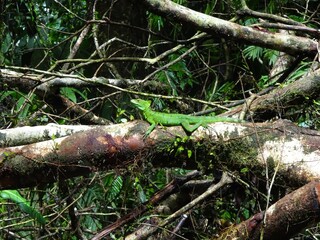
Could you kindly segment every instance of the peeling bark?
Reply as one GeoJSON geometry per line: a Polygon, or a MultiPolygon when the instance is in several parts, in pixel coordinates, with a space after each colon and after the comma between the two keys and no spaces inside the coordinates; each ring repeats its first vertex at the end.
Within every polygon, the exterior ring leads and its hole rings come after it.
{"type": "Polygon", "coordinates": [[[32,144],[15,147],[2,148],[0,151],[1,155],[0,160],[1,165],[0,174],[0,188],[2,189],[32,186],[57,180],[86,174],[90,172],[105,169],[124,166],[129,162],[134,160],[133,154],[143,150],[145,146],[142,135],[136,135],[126,136],[132,129],[142,127],[138,124],[129,123],[125,129],[120,125],[115,125],[108,127],[103,127],[76,133],[70,136],[32,144]]]}

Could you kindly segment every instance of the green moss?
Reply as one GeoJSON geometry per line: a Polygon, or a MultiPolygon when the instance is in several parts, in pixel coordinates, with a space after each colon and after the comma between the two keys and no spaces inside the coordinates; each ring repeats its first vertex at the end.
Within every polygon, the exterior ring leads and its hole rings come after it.
{"type": "Polygon", "coordinates": [[[225,142],[226,141],[219,141],[212,144],[204,143],[198,145],[195,151],[199,157],[196,161],[199,169],[205,172],[211,172],[217,169],[227,168],[234,169],[238,168],[240,172],[241,167],[246,166],[247,168],[251,168],[257,165],[255,161],[258,155],[257,148],[253,147],[252,144],[247,142],[242,139],[225,142]]]}
{"type": "Polygon", "coordinates": [[[32,168],[35,167],[36,164],[29,160],[23,156],[19,155],[16,155],[14,158],[10,159],[10,162],[8,162],[8,166],[10,166],[10,168],[14,169],[15,172],[19,172],[19,174],[24,175],[26,174],[27,175],[32,168]]]}

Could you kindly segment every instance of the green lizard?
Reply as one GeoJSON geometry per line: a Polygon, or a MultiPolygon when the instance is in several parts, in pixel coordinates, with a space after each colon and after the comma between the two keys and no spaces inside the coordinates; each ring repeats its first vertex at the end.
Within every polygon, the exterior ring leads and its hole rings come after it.
{"type": "Polygon", "coordinates": [[[230,118],[226,117],[204,116],[192,116],[181,114],[173,114],[153,111],[150,106],[151,106],[151,101],[148,101],[140,99],[132,99],[131,101],[137,108],[141,110],[145,118],[151,125],[144,136],[148,136],[154,129],[157,124],[168,126],[176,126],[181,125],[185,131],[191,133],[196,130],[200,126],[204,126],[209,123],[220,122],[244,122],[239,119],[230,118]]]}

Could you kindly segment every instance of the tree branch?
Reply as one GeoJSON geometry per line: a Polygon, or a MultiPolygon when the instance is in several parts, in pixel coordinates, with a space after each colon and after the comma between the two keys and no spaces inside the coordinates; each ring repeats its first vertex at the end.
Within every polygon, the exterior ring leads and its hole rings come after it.
{"type": "Polygon", "coordinates": [[[311,56],[315,56],[317,53],[317,42],[313,40],[306,38],[276,33],[263,32],[253,28],[244,26],[231,22],[203,14],[172,2],[169,0],[141,0],[150,10],[167,18],[172,18],[179,22],[192,25],[201,30],[219,38],[224,37],[229,38],[249,44],[274,49],[294,55],[299,54],[305,54],[311,56]]]}
{"type": "Polygon", "coordinates": [[[187,137],[181,127],[156,128],[147,139],[142,138],[150,125],[141,121],[107,126],[97,127],[91,130],[76,133],[70,136],[32,144],[15,147],[0,148],[0,189],[14,188],[31,186],[81,175],[100,170],[119,168],[125,168],[132,161],[151,161],[155,167],[179,167],[183,165],[188,169],[199,168],[205,172],[210,170],[213,161],[215,166],[222,165],[227,168],[237,170],[249,164],[252,171],[256,170],[260,172],[265,166],[267,160],[272,162],[271,166],[279,166],[278,175],[292,186],[300,186],[311,179],[320,177],[320,171],[318,163],[320,156],[320,134],[316,131],[300,128],[287,121],[278,121],[273,123],[253,124],[217,123],[211,124],[206,128],[201,127],[193,133],[191,138],[182,146],[185,152],[179,150],[181,146],[174,143],[177,137],[182,138],[187,137]]]}
{"type": "Polygon", "coordinates": [[[320,220],[320,211],[319,207],[320,203],[319,199],[320,185],[318,181],[313,181],[308,184],[294,191],[278,201],[274,204],[265,212],[267,221],[264,227],[262,221],[264,213],[262,212],[257,214],[245,221],[235,226],[228,229],[220,235],[219,240],[237,239],[241,240],[248,239],[256,240],[254,239],[275,240],[288,239],[310,225],[311,224],[320,220]]]}

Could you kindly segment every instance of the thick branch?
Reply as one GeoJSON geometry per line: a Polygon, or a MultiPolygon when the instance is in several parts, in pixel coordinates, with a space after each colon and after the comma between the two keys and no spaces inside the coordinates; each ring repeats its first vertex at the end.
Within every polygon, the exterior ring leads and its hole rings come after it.
{"type": "Polygon", "coordinates": [[[32,127],[26,126],[18,128],[7,129],[5,130],[0,130],[0,146],[3,147],[23,145],[46,140],[54,139],[66,136],[81,131],[82,131],[94,128],[92,126],[80,125],[60,125],[51,123],[45,126],[36,126],[32,127]]]}
{"type": "Polygon", "coordinates": [[[172,2],[168,0],[141,0],[150,10],[161,15],[175,19],[177,21],[192,25],[196,28],[203,31],[218,37],[232,38],[238,41],[250,44],[273,49],[288,53],[292,55],[301,54],[306,54],[312,56],[317,55],[317,42],[307,38],[260,31],[253,28],[244,26],[224,20],[203,14],[172,2]]]}
{"type": "Polygon", "coordinates": [[[263,230],[262,227],[264,213],[259,213],[247,220],[234,227],[231,227],[217,239],[253,239],[262,239],[267,240],[288,239],[313,223],[320,221],[320,211],[319,207],[320,203],[320,183],[317,181],[313,181],[308,184],[287,195],[271,206],[266,212],[266,222],[263,230]]]}
{"type": "Polygon", "coordinates": [[[83,175],[93,171],[125,167],[134,162],[150,160],[155,167],[180,167],[184,164],[188,169],[204,168],[199,170],[210,172],[219,165],[236,170],[250,163],[250,169],[261,171],[267,162],[270,168],[279,165],[279,173],[286,182],[292,186],[300,186],[311,179],[320,177],[320,172],[318,162],[320,158],[320,136],[318,132],[300,128],[287,121],[278,121],[274,123],[254,124],[214,123],[205,128],[200,127],[187,142],[183,141],[177,144],[176,137],[186,137],[185,133],[181,127],[156,128],[147,139],[143,137],[149,125],[144,122],[131,122],[124,124],[96,127],[95,129],[77,133],[67,137],[16,147],[9,147],[0,149],[0,189],[14,188],[32,186],[65,178],[83,175]]]}
{"type": "MultiPolygon", "coordinates": [[[[261,119],[265,120],[273,118],[286,109],[293,106],[300,106],[307,101],[315,99],[319,96],[320,84],[320,69],[317,70],[282,88],[278,88],[274,90],[268,94],[261,96],[257,98],[252,102],[250,106],[250,110],[252,113],[252,117],[259,120],[261,119]]],[[[221,114],[226,116],[238,114],[242,109],[242,105],[230,111],[223,114],[221,114]]]]}

